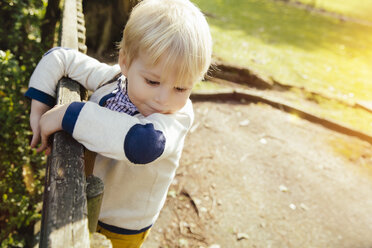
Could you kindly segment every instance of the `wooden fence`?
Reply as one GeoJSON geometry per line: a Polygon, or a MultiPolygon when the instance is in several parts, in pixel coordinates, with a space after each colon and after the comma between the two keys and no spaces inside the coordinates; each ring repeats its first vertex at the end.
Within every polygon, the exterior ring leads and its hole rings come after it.
{"type": "MultiPolygon", "coordinates": [[[[103,184],[101,180],[91,175],[87,176],[85,172],[84,157],[84,147],[73,139],[71,136],[63,131],[54,134],[52,138],[52,151],[48,158],[45,178],[45,182],[39,247],[45,248],[48,247],[77,247],[81,248],[88,247],[111,247],[111,243],[101,235],[94,233],[96,228],[103,190],[103,184]]],[[[84,18],[82,10],[82,0],[64,0],[64,6],[61,24],[61,29],[59,39],[59,46],[75,49],[80,51],[86,54],[87,48],[85,45],[85,29],[84,18]]],[[[80,101],[87,96],[86,90],[76,82],[68,78],[63,78],[58,82],[57,93],[57,104],[66,104],[76,101],[80,101]]]]}

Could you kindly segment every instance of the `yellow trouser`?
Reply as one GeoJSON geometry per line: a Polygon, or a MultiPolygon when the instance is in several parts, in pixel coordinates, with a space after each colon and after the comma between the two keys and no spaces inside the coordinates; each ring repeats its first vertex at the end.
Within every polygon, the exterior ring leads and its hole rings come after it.
{"type": "Polygon", "coordinates": [[[150,228],[143,232],[138,234],[133,234],[129,235],[121,234],[114,233],[98,225],[97,228],[97,232],[102,234],[106,236],[107,238],[111,240],[113,247],[114,248],[140,248],[147,237],[149,233],[151,228],[150,228]]]}

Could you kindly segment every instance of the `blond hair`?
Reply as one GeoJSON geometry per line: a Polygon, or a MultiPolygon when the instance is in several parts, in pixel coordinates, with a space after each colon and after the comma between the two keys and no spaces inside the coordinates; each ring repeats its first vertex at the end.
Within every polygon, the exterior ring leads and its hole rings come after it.
{"type": "Polygon", "coordinates": [[[168,76],[167,74],[172,73],[176,76],[175,86],[190,86],[195,82],[202,79],[206,73],[211,63],[212,41],[208,24],[204,16],[198,8],[188,0],[143,0],[133,8],[129,19],[124,30],[123,38],[119,46],[125,57],[129,66],[140,53],[146,53],[146,61],[149,66],[156,66],[160,61],[165,64],[164,68],[171,68],[163,72],[162,79],[168,76]]]}

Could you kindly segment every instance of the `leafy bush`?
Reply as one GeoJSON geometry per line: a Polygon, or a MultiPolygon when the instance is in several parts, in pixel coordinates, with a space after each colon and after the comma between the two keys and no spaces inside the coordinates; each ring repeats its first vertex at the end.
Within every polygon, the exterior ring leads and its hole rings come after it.
{"type": "Polygon", "coordinates": [[[23,95],[27,87],[29,78],[42,54],[43,49],[40,40],[40,32],[41,18],[44,13],[46,3],[41,0],[2,0],[0,4],[0,15],[2,19],[0,26],[0,124],[0,212],[0,237],[1,247],[30,247],[33,236],[33,223],[41,217],[36,208],[41,200],[44,162],[44,157],[36,154],[29,146],[31,132],[29,126],[29,102],[23,95]]]}

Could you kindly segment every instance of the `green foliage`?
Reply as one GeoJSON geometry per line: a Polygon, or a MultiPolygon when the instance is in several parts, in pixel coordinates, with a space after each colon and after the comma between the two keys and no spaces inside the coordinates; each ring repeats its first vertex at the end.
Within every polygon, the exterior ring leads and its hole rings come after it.
{"type": "MultiPolygon", "coordinates": [[[[370,67],[372,59],[372,26],[371,19],[363,20],[372,8],[372,2],[367,0],[356,1],[346,0],[323,1],[305,0],[299,0],[305,3],[316,3],[316,8],[324,8],[328,11],[336,11],[336,4],[339,14],[314,9],[310,11],[295,4],[295,0],[286,1],[270,0],[218,0],[214,1],[204,0],[191,0],[196,3],[207,16],[211,29],[214,44],[213,51],[215,59],[230,64],[248,68],[262,78],[269,80],[273,79],[279,83],[301,89],[297,93],[296,98],[302,97],[302,92],[313,92],[326,97],[317,100],[312,96],[309,100],[317,102],[317,104],[297,106],[311,113],[337,121],[358,130],[372,135],[371,114],[367,111],[350,107],[350,105],[359,100],[371,101],[372,97],[372,71],[370,67]],[[327,100],[328,98],[340,101],[327,100]]],[[[292,91],[287,94],[293,95],[296,91],[292,91]]]]}
{"type": "Polygon", "coordinates": [[[1,247],[27,247],[31,246],[33,230],[33,223],[40,218],[40,214],[36,212],[36,206],[41,201],[42,187],[42,177],[44,164],[44,158],[30,149],[29,142],[31,134],[28,118],[30,109],[29,102],[24,96],[30,76],[37,62],[41,58],[43,48],[40,42],[40,33],[39,29],[45,5],[42,0],[6,0],[0,2],[0,14],[2,18],[0,25],[0,116],[0,198],[0,237],[1,247]]]}
{"type": "Polygon", "coordinates": [[[344,15],[348,17],[354,18],[362,20],[366,20],[370,22],[372,21],[372,17],[370,14],[372,10],[372,5],[370,0],[360,0],[356,1],[352,0],[334,0],[330,1],[304,0],[290,0],[296,2],[300,2],[304,4],[310,5],[316,8],[337,13],[344,15]]]}
{"type": "MultiPolygon", "coordinates": [[[[370,67],[372,56],[372,25],[367,21],[353,21],[349,19],[343,19],[336,15],[315,10],[311,11],[286,3],[289,1],[259,0],[218,0],[214,1],[204,0],[193,0],[208,17],[214,42],[214,55],[216,59],[247,68],[265,78],[271,78],[283,84],[304,88],[313,92],[318,92],[327,96],[342,99],[346,101],[365,100],[371,100],[372,85],[370,81],[372,74],[370,67]]],[[[363,2],[367,6],[367,1],[348,1],[343,1],[343,9],[348,13],[346,6],[356,6],[363,2]]],[[[340,1],[317,1],[317,6],[329,2],[342,2],[340,1]]],[[[369,0],[369,8],[364,8],[370,10],[372,5],[369,0]]],[[[360,7],[358,11],[365,12],[360,7]]]]}

